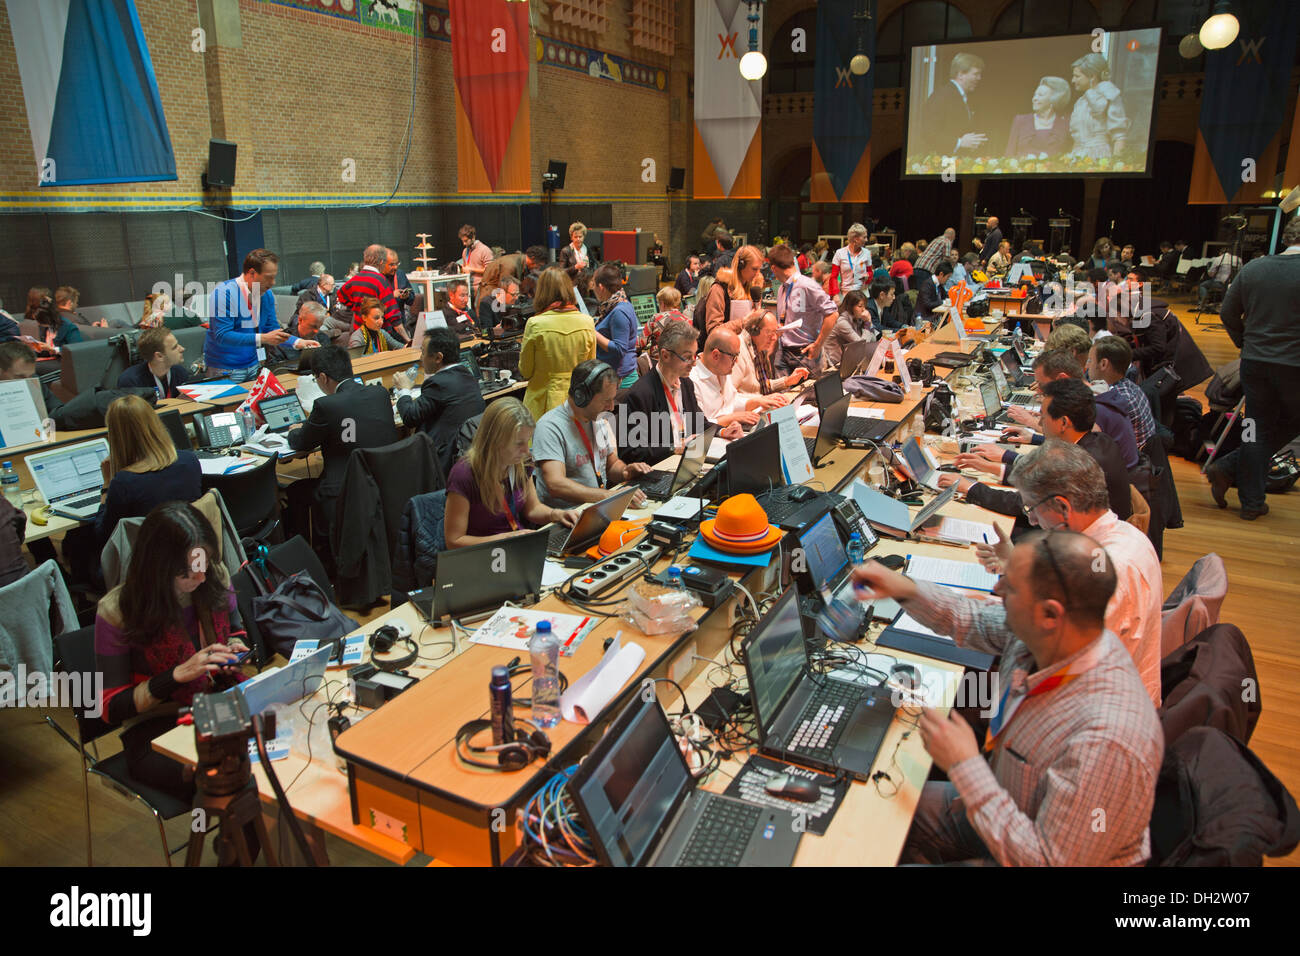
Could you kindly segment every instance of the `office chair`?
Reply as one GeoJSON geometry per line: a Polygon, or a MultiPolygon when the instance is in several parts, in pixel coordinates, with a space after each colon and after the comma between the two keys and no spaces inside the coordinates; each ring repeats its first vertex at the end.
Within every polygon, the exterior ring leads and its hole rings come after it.
{"type": "MultiPolygon", "coordinates": [[[[157,826],[166,865],[171,867],[171,856],[187,847],[188,840],[173,850],[169,848],[164,823],[191,810],[191,801],[182,801],[133,778],[128,769],[125,751],[102,759],[87,753],[86,746],[119,729],[101,719],[86,717],[85,706],[72,709],[77,725],[77,739],[73,739],[52,717],[46,716],[47,723],[80,753],[85,808],[87,851],[87,866],[93,866],[93,843],[90,812],[89,774],[94,774],[104,779],[110,787],[132,800],[139,801],[152,813],[157,826]]],[[[96,672],[94,645],[94,626],[56,636],[54,642],[59,672],[84,675],[84,686],[95,686],[89,678],[96,672]]]]}
{"type": "Polygon", "coordinates": [[[271,457],[261,464],[230,475],[203,475],[202,486],[205,491],[214,489],[219,492],[229,511],[239,537],[265,542],[280,529],[280,515],[275,457],[271,457]]]}

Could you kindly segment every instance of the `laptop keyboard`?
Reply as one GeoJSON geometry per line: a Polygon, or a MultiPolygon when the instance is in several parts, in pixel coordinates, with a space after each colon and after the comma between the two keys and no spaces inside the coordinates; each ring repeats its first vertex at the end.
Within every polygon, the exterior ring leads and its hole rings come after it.
{"type": "Polygon", "coordinates": [[[844,726],[843,717],[850,715],[862,696],[862,688],[838,682],[829,682],[821,687],[805,707],[787,749],[827,762],[831,761],[834,747],[844,726]]]}
{"type": "Polygon", "coordinates": [[[635,482],[649,498],[668,499],[675,473],[655,469],[635,482]]]}
{"type": "Polygon", "coordinates": [[[850,417],[845,420],[841,433],[845,439],[880,441],[887,437],[895,427],[895,423],[854,417],[850,417]]]}
{"type": "Polygon", "coordinates": [[[764,811],[761,807],[733,800],[711,799],[707,804],[687,844],[675,866],[738,866],[764,811]]]}
{"type": "Polygon", "coordinates": [[[1012,393],[1007,400],[1009,404],[1023,406],[1035,405],[1039,403],[1039,398],[1038,393],[1030,391],[1017,391],[1012,393]]]}
{"type": "Polygon", "coordinates": [[[97,492],[74,500],[59,502],[57,507],[65,509],[79,509],[88,507],[99,504],[101,493],[97,492]]]}
{"type": "Polygon", "coordinates": [[[547,549],[550,554],[558,554],[568,539],[571,529],[562,525],[553,528],[549,533],[547,549]]]}
{"type": "Polygon", "coordinates": [[[813,461],[816,445],[816,438],[804,436],[804,442],[809,459],[813,461]]]}
{"type": "Polygon", "coordinates": [[[808,502],[797,502],[772,496],[766,496],[760,502],[767,515],[768,523],[777,524],[790,518],[808,502]]]}

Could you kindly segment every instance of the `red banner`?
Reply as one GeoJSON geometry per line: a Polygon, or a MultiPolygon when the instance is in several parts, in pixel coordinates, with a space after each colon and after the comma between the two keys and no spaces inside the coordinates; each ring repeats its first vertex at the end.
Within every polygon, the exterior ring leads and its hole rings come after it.
{"type": "Polygon", "coordinates": [[[530,113],[527,93],[529,28],[528,5],[500,0],[451,0],[449,11],[456,107],[458,189],[462,192],[530,192],[530,113]]]}

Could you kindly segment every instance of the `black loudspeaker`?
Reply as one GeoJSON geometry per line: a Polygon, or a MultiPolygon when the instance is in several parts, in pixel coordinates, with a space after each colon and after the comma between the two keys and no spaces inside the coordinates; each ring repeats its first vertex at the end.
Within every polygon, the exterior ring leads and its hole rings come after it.
{"type": "Polygon", "coordinates": [[[545,181],[549,189],[559,190],[564,189],[567,170],[567,163],[549,159],[547,172],[545,175],[545,181]]]}
{"type": "Polygon", "coordinates": [[[237,156],[237,143],[211,138],[209,145],[208,169],[204,182],[205,187],[233,187],[235,180],[237,156]]]}
{"type": "Polygon", "coordinates": [[[668,188],[669,191],[679,191],[684,189],[686,170],[682,167],[671,167],[668,188]]]}

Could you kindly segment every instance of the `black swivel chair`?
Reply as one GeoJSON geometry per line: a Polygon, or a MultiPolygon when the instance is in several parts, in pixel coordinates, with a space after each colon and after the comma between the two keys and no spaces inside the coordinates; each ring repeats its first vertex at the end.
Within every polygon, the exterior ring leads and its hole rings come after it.
{"type": "Polygon", "coordinates": [[[201,482],[204,491],[214,488],[220,492],[241,539],[252,539],[264,543],[280,530],[280,514],[275,457],[270,457],[264,463],[230,475],[204,475],[201,482]]]}
{"type": "MultiPolygon", "coordinates": [[[[87,745],[119,729],[101,719],[88,717],[84,706],[73,709],[77,727],[76,740],[49,716],[45,720],[80,753],[85,805],[87,852],[87,866],[93,866],[93,849],[90,810],[89,773],[104,778],[108,785],[130,799],[138,801],[152,813],[157,826],[166,865],[171,867],[171,856],[189,844],[183,843],[174,850],[169,848],[164,822],[191,811],[191,804],[134,779],[128,770],[125,752],[121,752],[102,759],[87,753],[87,745]]],[[[97,672],[94,647],[94,626],[58,635],[53,639],[60,672],[83,675],[82,687],[96,686],[91,679],[97,672]]]]}

